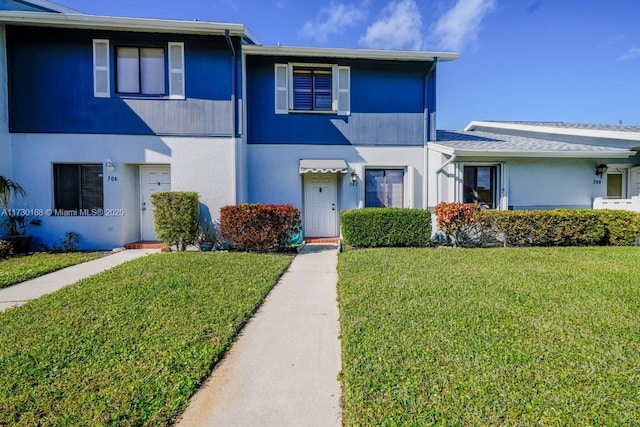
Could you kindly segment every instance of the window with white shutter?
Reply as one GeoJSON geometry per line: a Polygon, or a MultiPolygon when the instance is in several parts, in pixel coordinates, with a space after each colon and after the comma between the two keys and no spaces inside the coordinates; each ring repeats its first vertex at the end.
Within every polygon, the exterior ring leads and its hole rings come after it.
{"type": "Polygon", "coordinates": [[[185,89],[184,52],[184,43],[180,42],[171,42],[168,44],[169,50],[169,94],[171,99],[185,99],[186,95],[185,89]]]}
{"type": "Polygon", "coordinates": [[[288,91],[288,84],[289,76],[287,64],[275,64],[275,114],[288,114],[288,100],[289,96],[288,91]]]}
{"type": "Polygon", "coordinates": [[[109,50],[109,40],[97,39],[93,39],[93,59],[94,81],[94,97],[111,97],[110,88],[109,50]]]}
{"type": "Polygon", "coordinates": [[[346,66],[338,66],[337,69],[337,96],[336,98],[337,102],[337,106],[336,110],[339,115],[350,115],[350,67],[346,66]]]}

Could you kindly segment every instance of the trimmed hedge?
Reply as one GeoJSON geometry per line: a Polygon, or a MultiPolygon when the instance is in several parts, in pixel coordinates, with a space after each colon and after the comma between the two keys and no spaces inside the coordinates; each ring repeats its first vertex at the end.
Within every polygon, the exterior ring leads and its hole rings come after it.
{"type": "Polygon", "coordinates": [[[640,235],[640,213],[636,212],[619,210],[598,210],[602,217],[606,230],[606,234],[605,239],[607,244],[618,246],[631,246],[636,245],[637,240],[640,235]]]}
{"type": "Polygon", "coordinates": [[[431,213],[426,210],[403,208],[365,208],[342,211],[340,215],[342,234],[345,244],[356,247],[424,247],[430,245],[431,227],[431,213]]]}
{"type": "Polygon", "coordinates": [[[151,202],[154,208],[154,221],[155,231],[158,237],[170,247],[176,246],[178,251],[185,251],[187,245],[192,245],[196,242],[198,227],[199,210],[198,193],[192,192],[168,191],[170,192],[158,192],[151,195],[151,202]]]}
{"type": "Polygon", "coordinates": [[[220,218],[220,231],[223,239],[231,243],[239,250],[252,251],[265,251],[270,250],[281,251],[290,246],[289,240],[301,230],[300,210],[291,205],[249,204],[222,206],[220,218]]]}

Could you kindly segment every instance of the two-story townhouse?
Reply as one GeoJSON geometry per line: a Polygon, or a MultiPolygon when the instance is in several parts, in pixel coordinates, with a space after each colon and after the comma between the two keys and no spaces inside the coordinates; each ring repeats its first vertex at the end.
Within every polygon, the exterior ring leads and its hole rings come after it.
{"type": "Polygon", "coordinates": [[[3,103],[0,116],[0,174],[9,176],[24,187],[28,196],[26,207],[42,221],[42,226],[30,229],[39,243],[51,244],[59,242],[66,231],[78,233],[82,248],[110,248],[141,240],[155,240],[150,198],[153,192],[167,190],[186,190],[200,193],[201,215],[218,218],[220,206],[246,201],[242,130],[242,44],[254,44],[257,39],[241,24],[111,17],[83,15],[66,9],[45,8],[47,1],[4,1],[0,2],[0,98],[3,103]]]}
{"type": "Polygon", "coordinates": [[[340,234],[339,214],[342,210],[363,207],[396,207],[427,208],[426,142],[435,139],[436,85],[436,63],[457,59],[458,54],[447,52],[399,51],[291,47],[254,45],[244,47],[246,67],[247,167],[249,201],[266,203],[291,203],[302,210],[305,237],[334,237],[340,234]]]}

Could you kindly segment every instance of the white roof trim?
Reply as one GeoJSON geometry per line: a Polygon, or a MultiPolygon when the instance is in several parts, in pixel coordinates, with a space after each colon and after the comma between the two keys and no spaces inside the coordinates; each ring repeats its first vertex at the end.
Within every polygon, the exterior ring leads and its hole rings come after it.
{"type": "Polygon", "coordinates": [[[601,151],[569,150],[493,150],[484,148],[472,149],[458,149],[434,143],[428,143],[429,148],[447,155],[483,157],[511,157],[534,158],[594,158],[598,159],[609,158],[628,158],[634,156],[636,153],[630,150],[620,149],[601,151]]]}
{"type": "Polygon", "coordinates": [[[593,129],[563,128],[548,126],[531,125],[512,123],[484,121],[471,121],[464,129],[464,131],[470,131],[477,130],[477,128],[506,129],[530,132],[563,135],[577,136],[610,139],[633,141],[640,141],[640,133],[624,131],[617,131],[593,129]]]}
{"type": "Polygon", "coordinates": [[[341,159],[301,159],[299,169],[300,174],[309,173],[339,173],[346,174],[348,169],[346,162],[341,159]]]}
{"type": "Polygon", "coordinates": [[[372,59],[383,60],[414,61],[432,61],[436,58],[440,61],[451,61],[457,59],[460,54],[453,52],[408,51],[404,50],[387,50],[332,48],[306,47],[273,46],[267,45],[254,45],[252,46],[244,46],[242,51],[249,55],[278,56],[290,56],[311,57],[334,58],[372,59]]]}
{"type": "Polygon", "coordinates": [[[223,35],[227,29],[232,36],[243,37],[254,43],[258,42],[254,36],[243,24],[200,21],[193,21],[161,19],[118,17],[78,14],[70,14],[35,12],[0,11],[0,22],[16,25],[28,25],[50,27],[124,31],[153,32],[187,34],[208,34],[223,35]]]}

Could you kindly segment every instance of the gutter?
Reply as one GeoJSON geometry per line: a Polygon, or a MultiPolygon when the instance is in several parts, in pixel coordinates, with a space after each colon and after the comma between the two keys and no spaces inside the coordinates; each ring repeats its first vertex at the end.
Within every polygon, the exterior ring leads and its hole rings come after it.
{"type": "Polygon", "coordinates": [[[440,166],[435,172],[436,176],[436,201],[435,205],[439,204],[440,202],[440,195],[439,178],[440,174],[443,170],[445,168],[451,164],[456,160],[456,154],[452,153],[447,161],[440,166]]]}
{"type": "Polygon", "coordinates": [[[429,115],[430,99],[429,80],[429,76],[431,76],[435,69],[438,58],[436,56],[428,72],[426,73],[424,81],[424,97],[423,120],[423,172],[422,195],[422,207],[424,210],[428,209],[428,187],[429,183],[428,170],[428,144],[431,139],[431,133],[429,115]]]}
{"type": "Polygon", "coordinates": [[[232,89],[231,97],[232,107],[232,135],[235,140],[238,134],[238,129],[236,117],[237,117],[237,108],[236,101],[237,97],[236,88],[236,77],[237,67],[236,52],[232,41],[230,35],[229,29],[225,29],[225,38],[227,42],[229,49],[231,53],[231,67],[232,79],[231,83],[232,89]]]}

